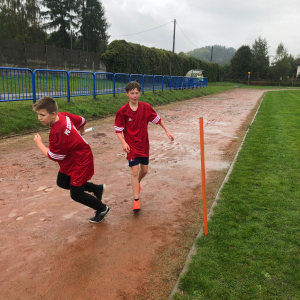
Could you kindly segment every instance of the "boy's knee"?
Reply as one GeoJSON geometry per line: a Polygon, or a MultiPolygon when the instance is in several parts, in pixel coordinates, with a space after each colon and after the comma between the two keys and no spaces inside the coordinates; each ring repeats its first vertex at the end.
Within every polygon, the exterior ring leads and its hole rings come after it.
{"type": "Polygon", "coordinates": [[[132,169],[131,171],[131,175],[134,177],[138,177],[139,173],[139,170],[137,169],[132,169]]]}
{"type": "Polygon", "coordinates": [[[71,190],[70,193],[70,195],[72,199],[73,200],[77,202],[82,202],[80,201],[83,197],[83,192],[81,193],[77,191],[71,190]]]}
{"type": "Polygon", "coordinates": [[[61,182],[57,180],[57,182],[56,182],[58,187],[62,188],[63,189],[70,189],[70,184],[61,182]]]}

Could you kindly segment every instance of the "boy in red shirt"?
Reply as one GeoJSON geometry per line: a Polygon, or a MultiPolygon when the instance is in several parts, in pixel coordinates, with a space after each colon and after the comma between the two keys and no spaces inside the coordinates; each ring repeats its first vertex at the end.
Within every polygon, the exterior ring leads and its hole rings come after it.
{"type": "Polygon", "coordinates": [[[89,222],[96,223],[101,222],[111,209],[108,206],[102,203],[102,196],[105,189],[105,185],[96,185],[87,181],[92,178],[94,171],[93,155],[90,147],[86,141],[81,136],[84,132],[86,122],[83,117],[64,112],[58,113],[58,109],[56,101],[46,95],[33,104],[33,109],[38,115],[39,121],[44,125],[50,125],[51,129],[49,136],[49,149],[43,144],[41,136],[37,133],[34,138],[35,143],[45,156],[52,160],[56,161],[60,166],[57,178],[57,185],[64,189],[70,190],[70,196],[75,201],[92,208],[96,211],[95,217],[91,218],[89,222]],[[95,197],[85,192],[94,193],[95,197]]]}
{"type": "Polygon", "coordinates": [[[160,125],[165,131],[169,139],[173,142],[174,138],[173,135],[169,132],[162,120],[148,103],[138,101],[141,91],[141,87],[137,82],[133,81],[127,84],[125,88],[126,94],[129,99],[129,102],[118,110],[115,120],[115,131],[122,145],[123,150],[127,153],[127,158],[129,162],[129,167],[131,167],[131,182],[134,198],[133,210],[140,210],[140,204],[139,196],[140,191],[140,183],[147,173],[149,161],[149,154],[148,123],[149,122],[160,125]]]}

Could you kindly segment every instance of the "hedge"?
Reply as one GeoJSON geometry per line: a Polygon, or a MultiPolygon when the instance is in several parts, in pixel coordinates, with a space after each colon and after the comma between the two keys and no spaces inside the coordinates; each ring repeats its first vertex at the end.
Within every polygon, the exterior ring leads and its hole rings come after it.
{"type": "Polygon", "coordinates": [[[105,53],[101,55],[101,59],[106,66],[107,72],[116,73],[138,74],[159,75],[185,76],[188,71],[192,69],[200,69],[204,70],[203,74],[210,82],[219,81],[221,76],[223,73],[223,68],[219,65],[215,63],[204,62],[194,57],[180,56],[172,52],[161,49],[145,47],[138,44],[129,43],[124,40],[115,40],[109,44],[105,53]]]}

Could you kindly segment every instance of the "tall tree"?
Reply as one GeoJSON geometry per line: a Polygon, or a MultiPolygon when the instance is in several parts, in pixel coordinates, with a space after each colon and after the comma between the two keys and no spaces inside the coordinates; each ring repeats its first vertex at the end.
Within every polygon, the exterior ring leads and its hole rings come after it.
{"type": "Polygon", "coordinates": [[[109,36],[107,32],[109,25],[105,16],[105,10],[102,4],[99,0],[78,0],[77,13],[78,11],[79,23],[80,25],[78,35],[79,45],[80,49],[87,51],[94,52],[104,53],[107,47],[109,36]]]}
{"type": "Polygon", "coordinates": [[[75,28],[79,26],[75,21],[76,16],[75,12],[77,8],[77,1],[69,0],[43,0],[42,3],[48,9],[41,13],[45,20],[45,28],[52,31],[52,32],[48,41],[48,44],[53,45],[59,47],[63,47],[70,48],[71,40],[71,27],[75,28]]]}
{"type": "Polygon", "coordinates": [[[252,53],[250,47],[247,45],[242,45],[236,52],[232,58],[230,62],[231,62],[231,76],[235,79],[244,79],[247,74],[247,72],[251,72],[252,57],[252,53]]]}
{"type": "Polygon", "coordinates": [[[288,74],[292,66],[291,65],[291,60],[288,54],[288,50],[284,47],[283,43],[280,43],[277,48],[276,50],[276,54],[272,63],[272,67],[271,70],[272,74],[276,79],[280,80],[286,77],[288,74]]]}
{"type": "Polygon", "coordinates": [[[268,47],[267,40],[260,37],[259,37],[257,41],[256,39],[252,46],[251,53],[252,51],[252,64],[251,69],[253,74],[255,74],[256,78],[257,79],[264,75],[264,74],[268,73],[269,65],[270,61],[269,63],[268,47]]]}
{"type": "Polygon", "coordinates": [[[46,38],[46,32],[42,29],[40,17],[40,10],[38,5],[37,0],[0,0],[0,38],[19,41],[23,41],[31,43],[36,43],[43,44],[46,38]]]}

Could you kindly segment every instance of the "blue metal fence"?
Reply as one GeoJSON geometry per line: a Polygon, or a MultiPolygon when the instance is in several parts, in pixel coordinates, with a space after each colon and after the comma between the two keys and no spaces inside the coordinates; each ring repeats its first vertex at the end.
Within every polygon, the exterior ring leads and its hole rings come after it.
{"type": "Polygon", "coordinates": [[[0,102],[28,100],[33,100],[33,104],[38,99],[45,95],[55,98],[67,97],[69,103],[71,97],[93,95],[95,100],[96,95],[107,94],[125,93],[125,86],[130,81],[137,81],[141,85],[143,94],[145,91],[172,90],[207,87],[207,78],[184,77],[180,76],[131,74],[121,73],[98,72],[74,71],[38,69],[31,71],[30,69],[18,68],[12,68],[0,67],[0,102]]]}
{"type": "Polygon", "coordinates": [[[32,81],[32,85],[33,103],[35,103],[36,99],[40,98],[45,95],[49,96],[53,98],[68,97],[68,85],[69,87],[68,81],[69,77],[67,72],[62,70],[55,70],[37,69],[33,71],[32,81]]]}
{"type": "Polygon", "coordinates": [[[113,86],[114,75],[113,73],[103,72],[96,72],[95,75],[95,95],[93,96],[104,94],[113,94],[113,90],[114,84],[113,86]]]}
{"type": "Polygon", "coordinates": [[[33,79],[33,74],[30,69],[20,68],[10,68],[0,67],[0,73],[1,77],[0,84],[0,102],[14,101],[27,100],[33,100],[33,92],[32,94],[33,89],[32,85],[33,79]]]}
{"type": "Polygon", "coordinates": [[[160,75],[154,75],[153,84],[153,91],[159,90],[163,90],[163,80],[164,76],[160,75]]]}
{"type": "Polygon", "coordinates": [[[169,90],[167,89],[171,90],[171,82],[170,84],[171,80],[171,76],[163,76],[163,86],[162,90],[169,90]]]}
{"type": "Polygon", "coordinates": [[[143,78],[142,92],[144,93],[146,91],[153,91],[153,82],[154,76],[152,75],[144,75],[143,78]]]}
{"type": "Polygon", "coordinates": [[[78,96],[82,96],[93,95],[95,98],[95,85],[94,87],[95,81],[94,76],[95,76],[93,72],[81,71],[71,71],[67,74],[69,75],[69,89],[70,93],[69,94],[68,101],[70,101],[70,97],[78,96]]]}

